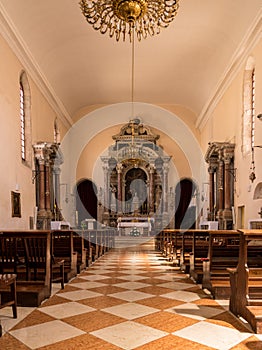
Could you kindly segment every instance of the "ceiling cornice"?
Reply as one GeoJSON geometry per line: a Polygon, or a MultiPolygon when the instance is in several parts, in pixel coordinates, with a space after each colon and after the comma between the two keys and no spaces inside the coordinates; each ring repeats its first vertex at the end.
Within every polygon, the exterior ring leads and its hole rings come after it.
{"type": "Polygon", "coordinates": [[[12,21],[10,19],[4,9],[0,3],[0,32],[1,34],[20,61],[24,68],[34,81],[49,103],[54,110],[58,117],[65,126],[68,127],[72,126],[74,122],[73,121],[66,109],[41,71],[36,61],[32,55],[29,49],[23,40],[12,21]]]}
{"type": "Polygon", "coordinates": [[[226,90],[237,74],[241,68],[242,64],[246,59],[261,37],[262,33],[262,8],[258,13],[249,30],[241,42],[234,54],[228,66],[214,90],[210,98],[205,105],[196,121],[195,126],[201,130],[203,129],[226,90]]]}

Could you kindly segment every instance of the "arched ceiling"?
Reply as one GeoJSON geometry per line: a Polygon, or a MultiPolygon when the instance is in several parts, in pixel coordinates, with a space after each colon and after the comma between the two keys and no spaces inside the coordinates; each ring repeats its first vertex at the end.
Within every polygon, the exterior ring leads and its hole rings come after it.
{"type": "MultiPolygon", "coordinates": [[[[70,123],[79,110],[87,106],[112,104],[131,101],[131,45],[129,41],[117,42],[107,34],[103,35],[93,29],[85,20],[79,8],[78,0],[47,0],[43,1],[27,0],[0,0],[0,29],[2,34],[12,45],[31,69],[32,76],[39,80],[44,90],[51,96],[50,101],[70,123]]],[[[134,101],[162,105],[181,105],[192,111],[198,120],[204,117],[232,72],[238,66],[248,50],[259,38],[261,31],[261,22],[262,4],[261,0],[222,0],[218,1],[206,0],[180,0],[180,9],[175,19],[167,29],[163,29],[160,34],[135,43],[135,72],[134,101]]]]}

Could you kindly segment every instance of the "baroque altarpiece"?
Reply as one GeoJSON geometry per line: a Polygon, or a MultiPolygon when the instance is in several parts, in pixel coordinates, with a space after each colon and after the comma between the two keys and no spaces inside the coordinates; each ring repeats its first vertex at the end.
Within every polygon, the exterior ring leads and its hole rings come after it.
{"type": "Polygon", "coordinates": [[[116,227],[121,220],[151,220],[156,228],[165,227],[169,224],[169,213],[173,210],[172,206],[174,202],[170,196],[168,180],[170,161],[171,157],[164,154],[163,150],[157,143],[159,136],[153,133],[148,126],[142,124],[140,120],[137,118],[123,126],[118,134],[113,136],[114,144],[108,148],[108,156],[101,156],[104,178],[104,188],[99,190],[98,201],[98,221],[108,226],[112,226],[116,227]]]}

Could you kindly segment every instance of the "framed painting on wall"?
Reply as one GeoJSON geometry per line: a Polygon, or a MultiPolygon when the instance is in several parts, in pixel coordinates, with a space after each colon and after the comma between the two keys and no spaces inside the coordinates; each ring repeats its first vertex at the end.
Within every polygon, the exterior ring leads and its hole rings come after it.
{"type": "Polygon", "coordinates": [[[12,217],[21,217],[21,202],[20,193],[12,191],[11,190],[11,194],[12,212],[12,217]]]}

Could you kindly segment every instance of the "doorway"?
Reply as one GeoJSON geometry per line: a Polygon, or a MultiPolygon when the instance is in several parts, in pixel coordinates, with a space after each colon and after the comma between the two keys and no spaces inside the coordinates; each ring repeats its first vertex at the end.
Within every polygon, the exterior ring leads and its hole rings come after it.
{"type": "Polygon", "coordinates": [[[76,187],[76,210],[78,213],[78,219],[79,223],[86,219],[96,219],[97,221],[97,189],[95,184],[91,181],[87,179],[86,179],[79,182],[76,187]]]}

